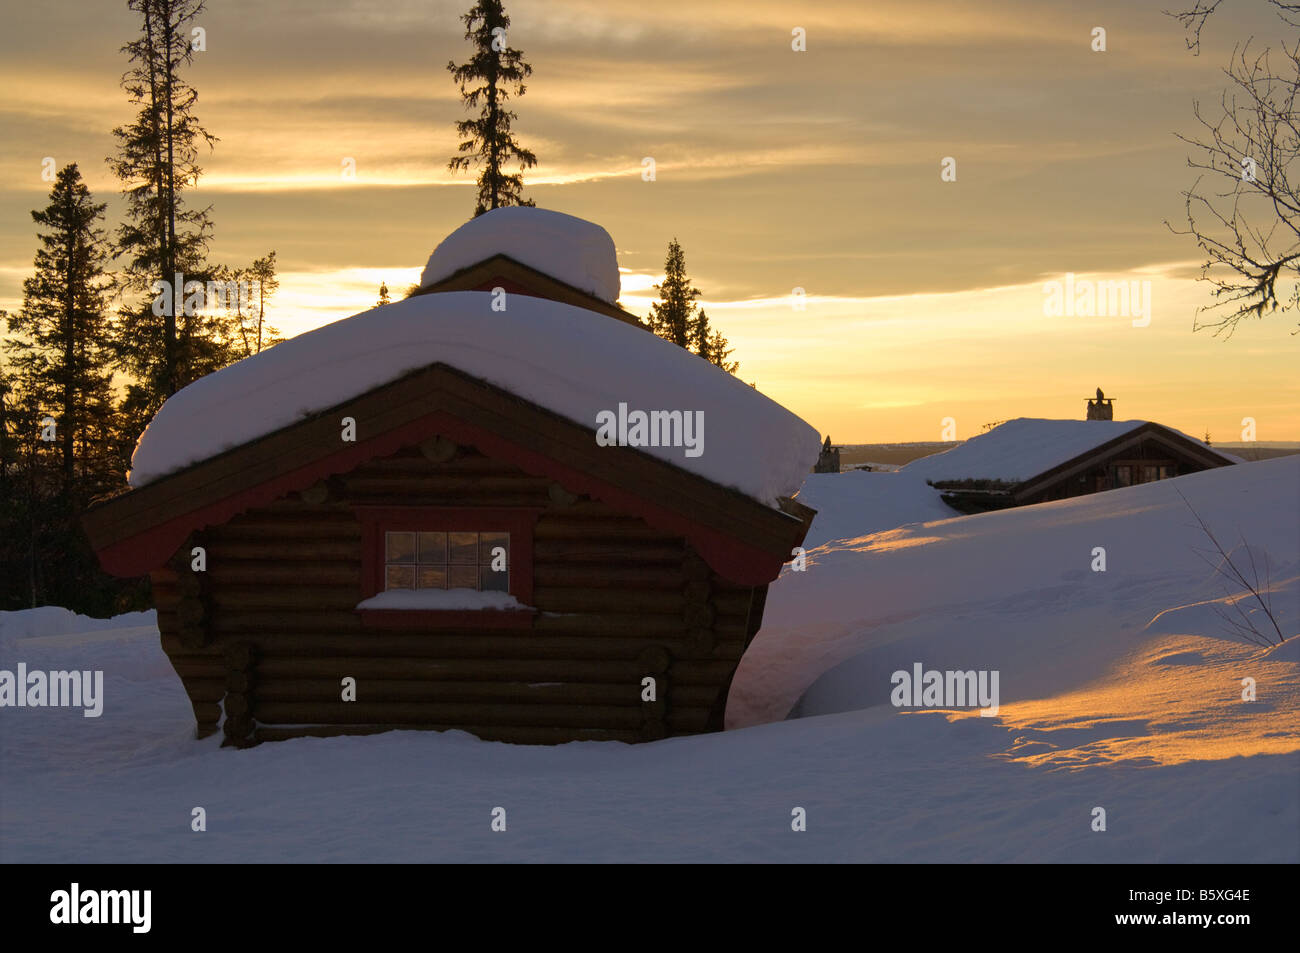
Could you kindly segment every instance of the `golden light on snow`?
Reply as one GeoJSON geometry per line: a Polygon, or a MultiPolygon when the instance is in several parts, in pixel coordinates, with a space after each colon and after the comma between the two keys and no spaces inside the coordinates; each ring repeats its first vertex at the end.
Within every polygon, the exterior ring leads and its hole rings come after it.
{"type": "MultiPolygon", "coordinates": [[[[1293,660],[1270,661],[1271,650],[1201,636],[1173,635],[1142,643],[1140,649],[1113,666],[1105,675],[1075,690],[1051,698],[1002,704],[997,720],[1010,730],[1007,749],[999,758],[1037,768],[1072,770],[1115,764],[1149,766],[1287,753],[1300,750],[1300,675],[1293,660]],[[1255,679],[1257,701],[1242,701],[1243,677],[1255,679]]],[[[950,714],[952,720],[979,716],[977,711],[950,714]]]]}

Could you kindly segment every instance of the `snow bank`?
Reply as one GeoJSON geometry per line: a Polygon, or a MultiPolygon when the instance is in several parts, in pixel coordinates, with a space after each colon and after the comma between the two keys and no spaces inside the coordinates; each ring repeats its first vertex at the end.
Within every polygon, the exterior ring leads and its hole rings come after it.
{"type": "Polygon", "coordinates": [[[1287,635],[1300,631],[1300,499],[1300,455],[1225,468],[1061,501],[923,523],[838,539],[808,550],[806,572],[784,571],[770,589],[762,628],[741,661],[728,702],[727,726],[739,727],[782,718],[798,703],[797,714],[810,715],[889,705],[890,674],[920,661],[928,668],[1000,671],[1003,703],[1052,696],[1101,676],[1151,640],[1176,635],[1212,640],[1227,670],[1259,650],[1229,630],[1211,609],[1179,619],[1175,631],[1150,623],[1168,609],[1239,596],[1200,556],[1211,546],[1177,491],[1185,496],[1228,549],[1248,541],[1263,581],[1266,571],[1276,589],[1272,602],[1287,635]],[[1093,571],[1097,546],[1106,550],[1106,571],[1093,571]]]}
{"type": "Polygon", "coordinates": [[[498,254],[502,254],[612,304],[617,301],[620,290],[620,277],[613,240],[605,229],[589,221],[546,209],[523,207],[506,207],[486,212],[461,226],[444,239],[433,252],[420,279],[420,287],[427,287],[465,268],[498,254]]]}
{"type": "Polygon", "coordinates": [[[962,515],[942,501],[940,491],[919,478],[899,472],[880,472],[854,470],[836,474],[810,474],[797,497],[798,501],[819,511],[803,544],[808,550],[835,539],[852,538],[913,523],[948,519],[962,515]]]}
{"type": "MultiPolygon", "coordinates": [[[[1022,482],[1148,423],[1141,420],[1115,421],[1062,420],[1019,418],[1004,423],[945,452],[924,457],[906,465],[903,471],[932,482],[980,479],[1022,482]]],[[[1213,451],[1232,463],[1242,462],[1237,457],[1217,451],[1213,451]]],[[[1164,428],[1198,444],[1196,439],[1171,428],[1164,428]]]]}
{"type": "MultiPolygon", "coordinates": [[[[595,431],[600,411],[618,412],[620,402],[632,409],[703,411],[703,454],[687,457],[682,447],[642,447],[642,451],[770,505],[798,490],[821,450],[817,432],[810,425],[735,377],[691,353],[640,328],[600,314],[550,300],[514,295],[505,311],[493,311],[489,292],[450,292],[413,297],[315,329],[198,380],[169,398],[142,435],[133,456],[129,482],[133,488],[289,425],[434,362],[446,363],[595,431]]],[[[366,421],[358,421],[359,439],[365,439],[366,421]]]]}

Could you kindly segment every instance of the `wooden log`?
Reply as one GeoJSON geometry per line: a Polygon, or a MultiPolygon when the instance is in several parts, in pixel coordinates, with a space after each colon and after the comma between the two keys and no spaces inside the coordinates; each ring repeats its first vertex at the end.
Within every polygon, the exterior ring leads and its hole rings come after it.
{"type": "Polygon", "coordinates": [[[686,625],[691,629],[706,628],[712,625],[715,614],[713,608],[707,604],[687,604],[682,611],[682,617],[686,625]]]}
{"type": "Polygon", "coordinates": [[[226,683],[224,677],[197,678],[191,677],[183,680],[184,687],[192,701],[207,702],[220,702],[226,691],[226,683]]]}
{"type": "Polygon", "coordinates": [[[214,592],[220,595],[224,593],[226,587],[256,586],[267,587],[294,586],[357,587],[360,576],[360,565],[352,562],[294,563],[290,564],[240,561],[219,563],[210,566],[209,573],[214,592]]]}
{"type": "MultiPolygon", "coordinates": [[[[255,636],[241,631],[216,637],[207,648],[223,653],[228,646],[254,637],[266,655],[351,656],[361,650],[376,658],[399,656],[442,659],[507,659],[530,660],[569,659],[634,661],[642,649],[661,644],[676,653],[679,647],[686,648],[686,638],[681,630],[640,635],[618,633],[597,638],[562,633],[517,635],[488,634],[485,630],[424,632],[400,630],[344,633],[304,632],[264,629],[255,636]]],[[[739,659],[745,647],[740,638],[720,642],[709,656],[712,660],[739,659]]],[[[161,648],[169,654],[189,655],[174,635],[162,635],[161,648]]],[[[674,668],[687,659],[677,655],[674,668]]]]}
{"type": "Polygon", "coordinates": [[[203,626],[207,610],[202,600],[194,597],[183,597],[178,601],[176,610],[178,620],[182,628],[193,628],[203,626]]]}
{"type": "Polygon", "coordinates": [[[261,560],[280,563],[287,561],[345,561],[354,563],[360,572],[360,537],[354,540],[334,538],[311,539],[271,538],[264,540],[236,539],[226,540],[214,540],[208,550],[208,567],[222,561],[241,560],[261,560]]]}
{"type": "Polygon", "coordinates": [[[258,725],[254,734],[256,741],[274,741],[305,737],[331,737],[335,736],[373,734],[396,730],[460,730],[469,732],[484,740],[508,743],[553,745],[577,741],[614,741],[634,743],[642,739],[640,729],[634,730],[507,726],[463,726],[428,724],[401,724],[397,725],[308,725],[291,727],[258,725]]]}
{"type": "Polygon", "coordinates": [[[219,721],[221,714],[220,706],[215,702],[190,700],[198,724],[215,724],[219,721]]]}
{"type": "Polygon", "coordinates": [[[236,738],[241,739],[249,737],[254,731],[256,724],[252,718],[246,715],[228,717],[222,725],[224,734],[229,738],[236,738]]]}
{"type": "Polygon", "coordinates": [[[254,662],[258,653],[255,647],[247,641],[231,643],[227,648],[225,653],[228,666],[234,670],[248,670],[254,662]]]}
{"type": "Polygon", "coordinates": [[[209,540],[247,534],[262,534],[278,532],[286,532],[290,535],[318,536],[360,534],[360,526],[354,513],[348,508],[312,507],[296,505],[289,509],[278,509],[274,507],[263,507],[247,511],[232,518],[230,522],[209,529],[209,540]]]}
{"type": "Polygon", "coordinates": [[[634,706],[620,706],[482,703],[370,702],[264,702],[254,697],[252,715],[258,722],[266,724],[440,724],[450,725],[637,728],[642,722],[641,712],[634,706]]]}
{"type": "Polygon", "coordinates": [[[733,662],[726,660],[696,660],[678,659],[673,662],[672,673],[675,690],[684,686],[714,685],[719,684],[730,678],[735,666],[733,662]]]}
{"type": "Polygon", "coordinates": [[[667,712],[666,721],[672,734],[690,732],[702,733],[708,730],[710,711],[709,707],[689,707],[674,703],[667,712]]]}
{"type": "Polygon", "coordinates": [[[672,662],[671,653],[661,645],[657,645],[646,648],[638,655],[637,664],[643,672],[650,674],[660,674],[667,671],[672,662]]]}
{"type": "Polygon", "coordinates": [[[348,495],[361,494],[400,497],[414,491],[426,494],[463,494],[475,496],[486,496],[498,494],[528,494],[542,501],[548,500],[547,491],[549,482],[545,477],[474,475],[462,476],[431,472],[416,478],[404,476],[371,475],[355,471],[342,478],[348,495]]]}
{"type": "Polygon", "coordinates": [[[171,655],[169,659],[178,676],[182,678],[190,677],[205,678],[223,678],[227,670],[227,664],[223,658],[216,656],[192,655],[171,655]]]}
{"type": "Polygon", "coordinates": [[[374,679],[449,682],[455,681],[486,682],[546,682],[633,683],[642,675],[653,671],[636,660],[606,661],[571,659],[526,660],[505,658],[455,659],[406,657],[346,656],[312,657],[275,655],[268,652],[258,659],[256,673],[263,679],[330,679],[336,686],[338,679],[349,676],[365,681],[374,679]]]}
{"type": "Polygon", "coordinates": [[[708,709],[712,707],[723,686],[718,683],[705,685],[701,684],[686,685],[679,682],[674,671],[671,699],[673,707],[697,708],[708,709]]]}
{"type": "Polygon", "coordinates": [[[183,597],[196,598],[200,596],[203,590],[203,584],[199,573],[191,571],[177,574],[175,584],[176,591],[183,597]]]}
{"type": "Polygon", "coordinates": [[[534,557],[538,564],[553,563],[596,562],[630,562],[637,565],[654,563],[677,564],[681,558],[681,548],[677,544],[630,540],[626,541],[590,540],[552,540],[534,539],[534,557]]]}
{"type": "Polygon", "coordinates": [[[225,711],[228,716],[236,718],[249,714],[251,707],[250,697],[244,694],[236,692],[225,693],[224,702],[225,711]]]}
{"type": "Polygon", "coordinates": [[[680,589],[683,581],[679,569],[672,567],[605,566],[601,565],[583,566],[545,564],[534,567],[534,585],[540,587],[567,588],[579,587],[608,589],[627,588],[636,588],[644,590],[680,589]]]}
{"type": "Polygon", "coordinates": [[[483,493],[464,491],[426,492],[420,487],[397,493],[362,492],[354,488],[348,488],[348,502],[357,505],[366,505],[412,507],[424,506],[435,507],[457,507],[476,506],[503,508],[531,508],[545,505],[546,499],[544,491],[533,493],[509,493],[493,492],[483,493]]]}
{"type": "Polygon", "coordinates": [[[225,685],[231,691],[246,694],[251,692],[255,681],[253,673],[247,671],[229,670],[225,676],[225,685]]]}
{"type": "Polygon", "coordinates": [[[351,612],[362,599],[358,573],[351,586],[243,586],[225,585],[214,591],[212,599],[215,608],[220,612],[249,610],[311,608],[318,611],[337,610],[351,612]]]}
{"type": "Polygon", "coordinates": [[[275,610],[223,609],[215,614],[210,624],[210,631],[215,635],[261,635],[270,632],[354,633],[359,635],[362,631],[359,616],[354,612],[345,610],[323,611],[306,609],[297,611],[287,609],[275,610]]]}
{"type": "Polygon", "coordinates": [[[534,540],[562,541],[605,540],[670,544],[681,545],[678,537],[650,527],[638,519],[612,517],[598,518],[571,517],[566,510],[563,516],[549,511],[540,518],[534,530],[534,540]]]}
{"type": "MultiPolygon", "coordinates": [[[[464,703],[472,702],[553,705],[584,705],[645,707],[648,703],[640,701],[640,681],[631,679],[615,684],[553,682],[547,683],[403,680],[357,677],[356,702],[388,703],[393,702],[464,703]]],[[[277,702],[332,703],[341,700],[341,680],[325,679],[259,677],[255,694],[259,704],[277,702]]]]}
{"type": "Polygon", "coordinates": [[[532,604],[541,611],[565,613],[636,613],[681,615],[685,601],[680,593],[670,590],[596,589],[537,587],[534,591],[532,604]]]}
{"type": "Polygon", "coordinates": [[[182,624],[178,626],[177,633],[181,643],[188,651],[195,651],[201,649],[210,642],[206,627],[202,624],[182,624]]]}
{"type": "Polygon", "coordinates": [[[653,614],[626,615],[610,613],[602,614],[556,615],[541,614],[534,619],[534,631],[540,634],[557,633],[603,636],[622,636],[635,635],[673,637],[683,637],[681,617],[671,615],[653,614]]]}

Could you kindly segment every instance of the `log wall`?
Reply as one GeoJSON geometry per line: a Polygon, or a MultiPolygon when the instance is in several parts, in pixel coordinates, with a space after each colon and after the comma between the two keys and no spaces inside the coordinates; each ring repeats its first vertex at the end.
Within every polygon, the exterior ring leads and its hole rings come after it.
{"type": "Polygon", "coordinates": [[[240,745],[301,734],[359,733],[392,728],[463,729],[489,739],[527,743],[556,743],[587,739],[635,741],[721,729],[726,696],[737,663],[759,626],[766,589],[732,585],[715,574],[683,540],[467,448],[433,454],[410,448],[206,530],[183,546],[169,567],[152,574],[163,646],[192,700],[200,736],[216,731],[222,712],[227,743],[240,745]],[[362,599],[362,535],[354,506],[541,507],[534,533],[534,615],[529,628],[364,628],[354,606],[362,599]],[[197,544],[206,549],[207,571],[190,570],[190,553],[197,544]],[[357,701],[343,702],[341,679],[355,678],[357,701]],[[642,678],[656,678],[656,701],[642,701],[642,678]]]}

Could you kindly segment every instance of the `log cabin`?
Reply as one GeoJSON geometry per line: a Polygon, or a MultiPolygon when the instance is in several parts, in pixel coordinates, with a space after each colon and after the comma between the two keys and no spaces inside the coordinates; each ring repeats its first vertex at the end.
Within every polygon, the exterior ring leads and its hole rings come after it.
{"type": "Polygon", "coordinates": [[[906,465],[902,472],[919,476],[942,491],[943,500],[959,511],[970,513],[1064,499],[1169,478],[1242,462],[1237,458],[1172,428],[1144,420],[1114,421],[1110,401],[1098,387],[1096,400],[1089,399],[1085,421],[1022,418],[1006,421],[948,451],[924,457],[906,465]]]}
{"type": "Polygon", "coordinates": [[[297,736],[366,733],[395,729],[460,729],[490,741],[551,744],[580,740],[645,741],[722,729],[728,691],[739,660],[761,627],[767,588],[803,540],[815,512],[791,499],[821,448],[816,430],[741,381],[646,330],[616,303],[618,276],[612,240],[597,226],[541,209],[501,209],[461,227],[432,256],[417,294],[304,334],[199,380],[167,401],[136,446],[128,491],[91,509],[84,524],[103,567],[112,574],[150,577],[163,649],[188,693],[200,738],[219,732],[232,747],[297,736]],[[595,439],[596,419],[622,404],[659,413],[665,439],[603,445],[595,439]],[[695,457],[670,440],[674,412],[700,413],[708,439],[695,457]]]}

